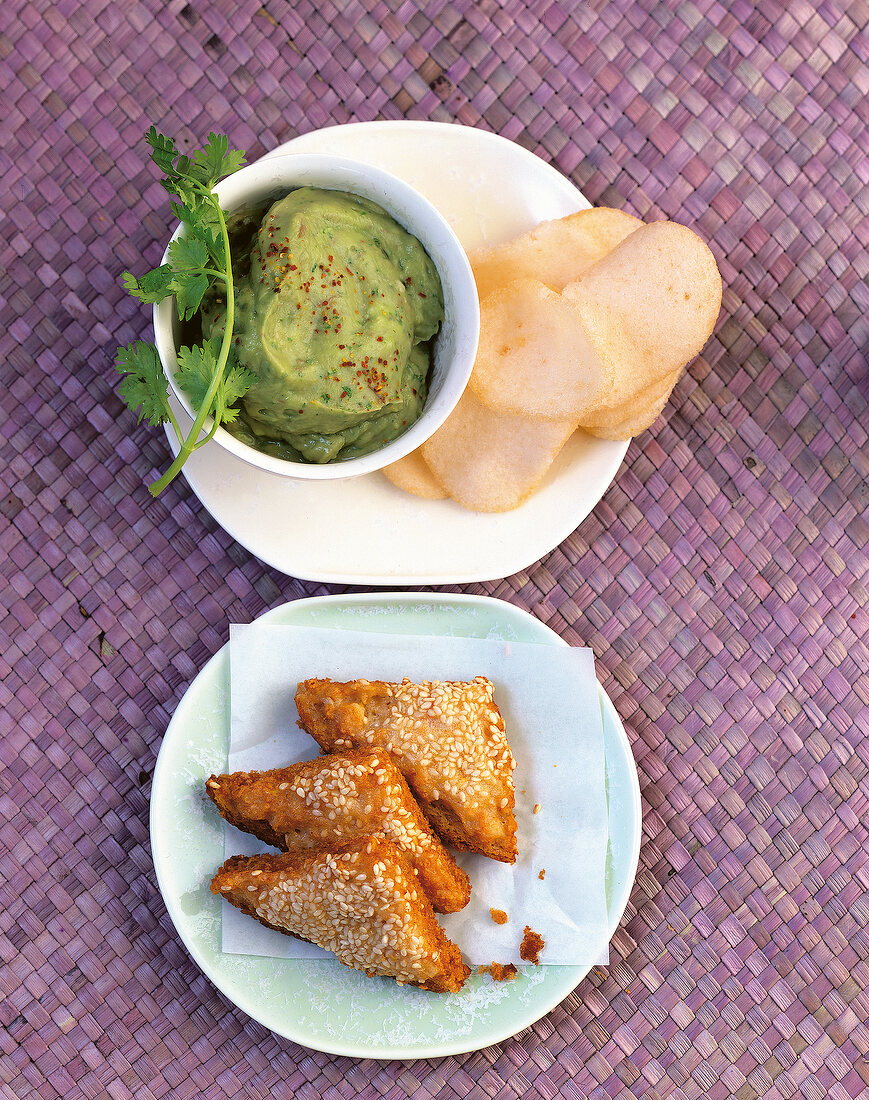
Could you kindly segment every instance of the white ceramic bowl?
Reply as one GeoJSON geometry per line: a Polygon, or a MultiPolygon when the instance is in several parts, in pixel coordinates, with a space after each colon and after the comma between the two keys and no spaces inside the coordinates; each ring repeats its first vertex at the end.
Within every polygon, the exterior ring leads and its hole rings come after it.
{"type": "MultiPolygon", "coordinates": [[[[421,417],[403,434],[380,449],[364,456],[322,464],[295,462],[262,453],[238,440],[219,426],[213,438],[217,444],[251,465],[285,477],[310,480],[339,479],[373,472],[410,453],[430,437],[451,413],[467,384],[476,354],[479,331],[479,305],[475,282],[466,254],[450,226],[433,205],[405,182],[379,169],[348,159],[322,154],[291,154],[262,159],[221,181],[215,188],[224,210],[231,213],[239,207],[277,197],[298,186],[313,186],[356,193],[379,204],[402,226],[419,239],[436,265],[443,286],[445,319],[435,340],[431,386],[421,417]]],[[[179,325],[174,297],[154,306],[153,320],[157,350],[175,396],[192,418],[196,414],[185,392],[174,382],[179,325]]],[[[171,239],[181,235],[180,225],[171,239]]]]}

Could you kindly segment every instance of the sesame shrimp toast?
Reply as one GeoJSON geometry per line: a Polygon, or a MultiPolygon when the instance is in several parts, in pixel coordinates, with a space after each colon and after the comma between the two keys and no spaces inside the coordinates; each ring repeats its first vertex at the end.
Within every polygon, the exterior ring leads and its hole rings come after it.
{"type": "Polygon", "coordinates": [[[270,928],[309,941],[333,952],[344,965],[437,992],[457,992],[469,973],[457,946],[446,937],[407,859],[391,841],[376,837],[361,837],[299,852],[230,857],[212,879],[211,891],[270,928]]]}
{"type": "Polygon", "coordinates": [[[470,896],[470,880],[435,835],[386,749],[365,749],[332,754],[282,768],[259,772],[239,772],[208,778],[205,789],[223,817],[233,825],[286,852],[314,847],[325,841],[368,835],[387,837],[404,852],[436,912],[456,912],[466,905],[470,896]]]}
{"type": "Polygon", "coordinates": [[[324,678],[300,682],[295,698],[302,726],[326,752],[366,747],[381,747],[390,753],[436,833],[455,849],[479,853],[508,864],[516,859],[515,797],[512,773],[515,763],[505,732],[503,719],[493,698],[493,684],[483,676],[468,682],[428,681],[416,685],[405,678],[401,683],[361,680],[341,684],[324,678]]]}

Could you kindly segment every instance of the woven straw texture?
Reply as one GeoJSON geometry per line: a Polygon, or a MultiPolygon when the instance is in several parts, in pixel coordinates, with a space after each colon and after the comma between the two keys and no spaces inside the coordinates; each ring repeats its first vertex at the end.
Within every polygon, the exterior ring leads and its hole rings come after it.
{"type": "Polygon", "coordinates": [[[490,1097],[855,1098],[869,1094],[869,685],[867,367],[869,292],[869,6],[866,1],[501,0],[215,0],[6,0],[0,7],[0,308],[0,596],[0,1091],[4,1097],[137,1097],[469,1098],[490,1097]],[[606,969],[595,969],[556,1010],[514,1038],[474,1054],[406,1063],[362,1061],[309,1051],[270,1033],[220,996],[186,953],[157,890],[147,831],[151,777],[162,734],[189,682],[239,623],[285,601],[342,589],[301,582],[264,566],[211,520],[181,477],[155,502],[144,488],[166,461],[166,437],[134,422],[115,394],[114,348],[149,333],[149,313],[121,290],[120,272],[158,262],[172,217],[142,140],[150,124],[191,143],[218,129],[253,158],[292,136],[335,122],[406,117],[475,125],[514,139],[568,175],[592,202],[689,223],[711,243],[724,279],[724,307],[714,338],[681,381],[662,419],[632,443],[624,465],[599,506],[561,546],[522,574],[461,590],[500,597],[529,610],[570,642],[594,647],[599,676],[627,728],[638,766],[645,815],[639,874],[606,969]]]}

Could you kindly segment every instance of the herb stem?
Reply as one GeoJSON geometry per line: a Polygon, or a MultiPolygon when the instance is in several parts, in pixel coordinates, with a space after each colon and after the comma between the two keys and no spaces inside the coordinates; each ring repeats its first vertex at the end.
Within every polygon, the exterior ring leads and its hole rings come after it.
{"type": "MultiPolygon", "coordinates": [[[[226,273],[216,273],[226,282],[226,322],[216,369],[205,397],[200,406],[189,433],[182,443],[179,451],[171,465],[160,478],[149,486],[149,492],[156,497],[178,474],[186,461],[197,447],[211,439],[217,429],[218,419],[216,414],[209,432],[205,438],[199,439],[219,386],[222,381],[231,346],[234,323],[234,283],[227,225],[219,202],[208,189],[197,187],[215,206],[219,222],[225,255],[226,273]]],[[[173,421],[179,441],[183,439],[174,417],[173,421]]]]}
{"type": "Polygon", "coordinates": [[[170,422],[175,432],[176,436],[180,441],[184,438],[181,429],[173,412],[171,406],[167,406],[167,411],[170,422]]]}

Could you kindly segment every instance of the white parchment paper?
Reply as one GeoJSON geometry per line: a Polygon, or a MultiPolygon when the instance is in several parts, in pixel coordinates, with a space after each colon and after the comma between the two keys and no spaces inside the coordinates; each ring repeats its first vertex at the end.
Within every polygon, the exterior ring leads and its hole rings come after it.
{"type": "MultiPolygon", "coordinates": [[[[471,966],[495,962],[525,965],[517,954],[526,924],[545,939],[540,964],[605,964],[608,960],[608,923],[605,890],[605,866],[608,834],[602,720],[592,652],[586,649],[480,639],[423,637],[254,623],[230,626],[231,730],[228,771],[262,770],[312,758],[320,752],[314,740],[299,728],[294,696],[298,681],[309,678],[402,680],[469,680],[480,674],[491,678],[517,764],[515,772],[518,859],[510,866],[477,855],[457,854],[472,883],[471,902],[462,912],[437,917],[471,966]],[[510,918],[505,925],[494,924],[489,908],[502,909],[510,918]]],[[[288,958],[332,957],[316,947],[270,930],[227,904],[222,907],[222,947],[225,952],[288,958]]],[[[225,855],[272,851],[253,837],[225,824],[225,855]]]]}

